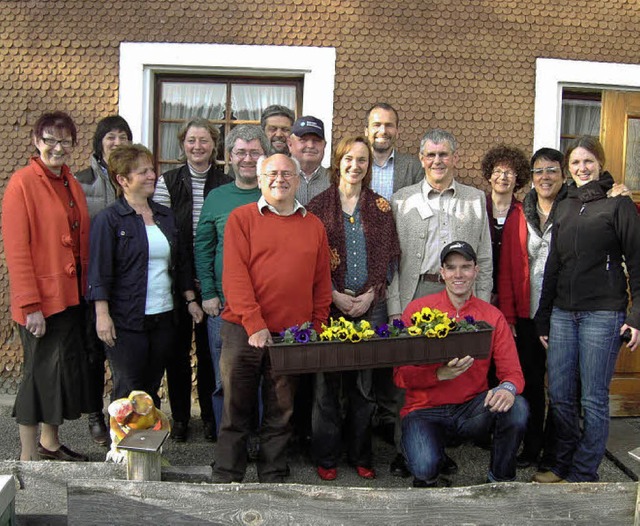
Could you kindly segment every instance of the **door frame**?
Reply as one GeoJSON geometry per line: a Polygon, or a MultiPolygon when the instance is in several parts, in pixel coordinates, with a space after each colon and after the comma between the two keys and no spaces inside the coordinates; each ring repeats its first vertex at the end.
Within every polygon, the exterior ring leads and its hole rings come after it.
{"type": "Polygon", "coordinates": [[[560,143],[560,136],[562,101],[562,88],[567,87],[586,87],[598,89],[612,89],[628,91],[640,90],[640,65],[541,58],[536,58],[536,67],[533,152],[542,147],[549,147],[558,148],[560,143]]]}

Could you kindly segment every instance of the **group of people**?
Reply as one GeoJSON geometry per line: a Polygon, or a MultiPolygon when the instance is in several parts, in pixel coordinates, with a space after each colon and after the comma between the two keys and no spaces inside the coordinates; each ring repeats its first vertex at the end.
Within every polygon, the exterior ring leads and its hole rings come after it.
{"type": "Polygon", "coordinates": [[[13,409],[21,431],[21,459],[81,460],[87,458],[59,443],[58,425],[88,412],[91,435],[100,443],[108,442],[102,409],[105,356],[113,373],[112,399],[124,397],[133,389],[146,390],[159,407],[158,389],[166,370],[173,422],[172,439],[187,440],[191,410],[191,347],[195,335],[197,386],[206,439],[217,440],[213,470],[215,482],[240,482],[245,475],[250,437],[257,437],[256,466],[260,482],[284,482],[290,471],[286,458],[294,436],[308,446],[320,480],[335,480],[343,453],[362,479],[376,478],[371,437],[376,431],[397,447],[390,467],[392,474],[412,478],[415,487],[435,487],[458,469],[445,448],[469,440],[490,445],[492,452],[487,481],[513,481],[518,467],[539,466],[534,482],[596,481],[608,433],[608,390],[623,332],[632,351],[640,340],[640,268],[638,214],[625,185],[616,185],[604,166],[604,153],[598,140],[580,136],[562,153],[549,147],[538,150],[530,160],[517,148],[498,144],[483,157],[481,169],[491,188],[488,194],[457,181],[458,143],[450,132],[434,128],[423,135],[418,158],[396,151],[400,116],[390,104],[377,103],[368,111],[363,134],[345,137],[336,144],[329,170],[321,165],[326,145],[324,123],[313,116],[298,117],[283,105],[266,108],[258,125],[237,125],[224,137],[229,166],[227,175],[215,164],[220,130],[202,118],[188,121],[178,135],[184,163],[157,178],[150,150],[132,143],[131,131],[122,117],[110,116],[97,125],[91,167],[73,177],[66,163],[77,137],[74,122],[61,111],[43,115],[32,130],[38,154],[9,180],[3,202],[3,234],[10,279],[12,312],[24,347],[24,376],[13,409]],[[448,312],[451,318],[485,320],[494,327],[489,359],[457,358],[447,363],[309,375],[303,378],[274,374],[267,351],[276,333],[309,321],[317,330],[331,316],[380,325],[398,319],[410,322],[412,314],[426,306],[448,312]],[[515,196],[532,181],[522,203],[515,196]],[[628,313],[628,284],[634,301],[628,313]]]}

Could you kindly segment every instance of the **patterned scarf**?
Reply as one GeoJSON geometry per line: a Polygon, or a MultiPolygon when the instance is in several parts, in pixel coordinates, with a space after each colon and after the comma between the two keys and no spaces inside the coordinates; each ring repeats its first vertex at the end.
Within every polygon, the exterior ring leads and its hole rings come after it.
{"type": "MultiPolygon", "coordinates": [[[[389,202],[384,198],[367,187],[362,189],[358,204],[366,243],[368,279],[360,291],[355,291],[358,296],[373,286],[375,294],[375,303],[384,298],[388,278],[397,269],[400,253],[400,247],[394,219],[389,202]]],[[[317,196],[308,204],[307,209],[320,218],[326,228],[331,255],[331,268],[334,287],[339,291],[343,291],[346,277],[346,250],[343,212],[338,188],[335,184],[317,196]]]]}

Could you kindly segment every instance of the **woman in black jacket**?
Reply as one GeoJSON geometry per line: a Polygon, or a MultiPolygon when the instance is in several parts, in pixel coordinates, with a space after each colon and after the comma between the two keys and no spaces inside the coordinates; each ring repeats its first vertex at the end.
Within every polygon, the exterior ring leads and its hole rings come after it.
{"type": "Polygon", "coordinates": [[[141,145],[124,145],[114,149],[109,160],[109,172],[120,197],[92,220],[90,239],[90,256],[87,299],[95,303],[97,336],[106,344],[106,352],[113,374],[112,399],[127,397],[132,390],[143,390],[152,396],[156,407],[161,407],[157,392],[164,372],[167,355],[173,350],[176,332],[174,310],[184,297],[195,319],[200,311],[194,304],[193,279],[171,210],[152,201],[156,180],[151,152],[141,145]]]}
{"type": "Polygon", "coordinates": [[[565,167],[574,182],[569,188],[567,199],[558,204],[549,256],[546,264],[541,298],[536,320],[541,341],[548,350],[549,397],[557,435],[557,461],[552,471],[536,474],[533,480],[539,482],[582,482],[599,480],[597,471],[604,454],[608,435],[609,413],[609,388],[621,342],[620,336],[629,328],[630,340],[626,346],[633,352],[640,341],[640,225],[635,205],[628,197],[619,196],[606,199],[614,183],[612,176],[604,170],[604,152],[598,140],[587,136],[573,140],[565,155],[565,167]],[[633,305],[627,315],[628,296],[625,266],[628,273],[633,305]],[[584,414],[583,430],[579,425],[580,407],[584,414]]]}

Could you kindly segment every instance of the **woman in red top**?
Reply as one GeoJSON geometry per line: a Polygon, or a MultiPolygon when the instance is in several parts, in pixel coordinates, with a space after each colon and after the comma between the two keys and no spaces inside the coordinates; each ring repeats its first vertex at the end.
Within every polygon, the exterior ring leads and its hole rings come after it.
{"type": "Polygon", "coordinates": [[[39,155],[32,158],[28,166],[17,171],[7,185],[2,206],[2,227],[10,284],[12,318],[17,322],[24,353],[24,369],[22,381],[17,394],[13,413],[19,426],[21,445],[20,460],[50,460],[87,461],[86,457],[60,444],[57,429],[64,419],[77,419],[84,410],[84,371],[83,319],[80,303],[88,256],[89,216],[83,191],[65,164],[76,142],[76,128],[71,118],[63,112],[43,113],[33,128],[33,141],[39,155]],[[40,422],[41,434],[39,444],[37,437],[40,422]]]}

